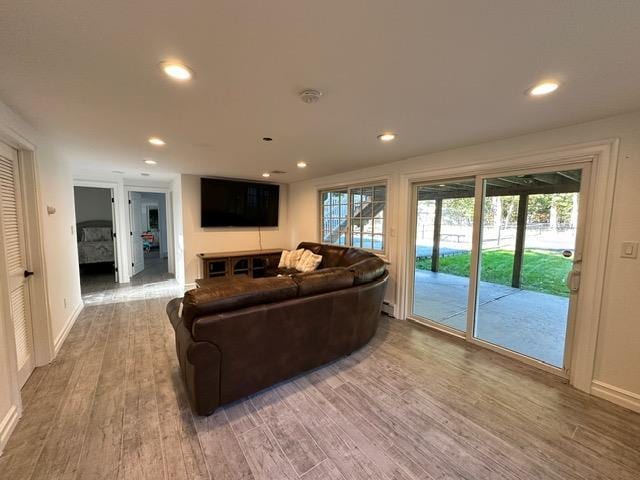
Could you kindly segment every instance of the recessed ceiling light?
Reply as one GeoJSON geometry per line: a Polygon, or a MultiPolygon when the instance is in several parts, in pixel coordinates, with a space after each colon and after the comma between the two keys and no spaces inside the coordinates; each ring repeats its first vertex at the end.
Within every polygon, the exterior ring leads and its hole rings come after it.
{"type": "Polygon", "coordinates": [[[267,178],[271,176],[272,175],[268,172],[264,172],[263,174],[262,172],[262,177],[263,177],[267,178]]]}
{"type": "Polygon", "coordinates": [[[157,162],[154,160],[150,158],[146,158],[145,160],[144,158],[144,163],[148,165],[157,165],[157,162]]]}
{"type": "Polygon", "coordinates": [[[559,84],[550,80],[549,82],[545,82],[538,84],[532,88],[527,92],[531,96],[543,96],[551,93],[557,90],[559,86],[559,84]]]}
{"type": "Polygon", "coordinates": [[[307,167],[307,163],[303,161],[299,161],[298,163],[297,161],[297,167],[300,168],[305,168],[307,167]]]}
{"type": "Polygon", "coordinates": [[[163,146],[167,143],[165,141],[160,138],[156,137],[152,137],[148,139],[148,141],[149,143],[156,146],[163,146]]]}
{"type": "Polygon", "coordinates": [[[392,141],[396,138],[396,134],[388,132],[386,133],[384,133],[377,136],[378,139],[383,142],[388,142],[392,141]]]}
{"type": "Polygon", "coordinates": [[[444,184],[440,184],[437,186],[442,187],[446,187],[446,185],[444,184]]]}
{"type": "Polygon", "coordinates": [[[164,73],[173,79],[179,81],[187,81],[192,78],[193,74],[190,68],[180,63],[174,62],[163,62],[161,65],[164,73]]]}
{"type": "Polygon", "coordinates": [[[144,176],[147,177],[151,175],[148,173],[141,173],[141,176],[144,176]]]}

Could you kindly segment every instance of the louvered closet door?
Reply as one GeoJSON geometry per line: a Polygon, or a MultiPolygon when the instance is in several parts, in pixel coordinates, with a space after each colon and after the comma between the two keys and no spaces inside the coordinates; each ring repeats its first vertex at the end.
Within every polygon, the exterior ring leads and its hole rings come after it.
{"type": "Polygon", "coordinates": [[[32,328],[29,306],[29,290],[25,273],[27,265],[25,251],[25,240],[21,209],[22,199],[21,194],[17,152],[4,144],[0,144],[0,216],[4,249],[5,267],[7,272],[8,284],[9,307],[14,329],[19,383],[21,388],[30,375],[34,367],[33,343],[32,328]]]}

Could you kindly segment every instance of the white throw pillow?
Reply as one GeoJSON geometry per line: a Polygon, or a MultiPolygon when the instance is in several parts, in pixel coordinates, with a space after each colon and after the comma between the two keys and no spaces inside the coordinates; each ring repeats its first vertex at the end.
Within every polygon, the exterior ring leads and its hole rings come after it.
{"type": "Polygon", "coordinates": [[[311,250],[305,250],[302,256],[298,262],[295,268],[301,272],[310,272],[316,270],[320,264],[322,260],[322,256],[314,254],[311,250]]]}
{"type": "Polygon", "coordinates": [[[292,252],[288,250],[283,250],[280,259],[278,266],[278,268],[288,268],[289,259],[292,252]]]}
{"type": "Polygon", "coordinates": [[[303,255],[305,251],[305,249],[299,249],[291,252],[287,262],[287,268],[293,269],[298,267],[297,266],[297,265],[300,259],[303,255]]]}

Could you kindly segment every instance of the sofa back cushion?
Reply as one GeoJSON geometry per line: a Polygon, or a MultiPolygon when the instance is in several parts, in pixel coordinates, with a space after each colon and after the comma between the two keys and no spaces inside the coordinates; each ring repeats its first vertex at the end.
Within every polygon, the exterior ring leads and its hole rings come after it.
{"type": "Polygon", "coordinates": [[[323,257],[319,268],[330,268],[342,266],[342,259],[347,249],[343,247],[332,245],[322,245],[319,254],[323,257]]]}
{"type": "Polygon", "coordinates": [[[303,297],[351,287],[354,283],[354,273],[346,268],[338,267],[334,267],[315,271],[307,273],[303,273],[293,274],[292,279],[298,284],[298,296],[303,297]]]}
{"type": "Polygon", "coordinates": [[[322,247],[322,244],[311,242],[302,242],[298,245],[297,249],[303,249],[310,250],[315,254],[321,254],[320,251],[322,247]]]}
{"type": "Polygon", "coordinates": [[[277,302],[296,297],[298,292],[298,284],[289,277],[266,277],[254,279],[240,279],[229,281],[221,281],[210,286],[193,289],[185,293],[183,301],[182,319],[186,327],[190,330],[193,323],[197,318],[222,312],[239,309],[256,305],[277,302]]]}
{"type": "Polygon", "coordinates": [[[360,249],[351,247],[352,248],[345,248],[345,252],[341,260],[341,266],[349,267],[363,260],[370,258],[376,258],[378,257],[374,254],[365,250],[360,249]]]}
{"type": "Polygon", "coordinates": [[[354,272],[354,285],[358,285],[372,281],[382,276],[386,268],[385,262],[376,255],[370,252],[361,249],[321,244],[310,242],[303,242],[297,247],[307,249],[323,256],[323,260],[318,268],[323,269],[338,267],[343,267],[354,272]]]}

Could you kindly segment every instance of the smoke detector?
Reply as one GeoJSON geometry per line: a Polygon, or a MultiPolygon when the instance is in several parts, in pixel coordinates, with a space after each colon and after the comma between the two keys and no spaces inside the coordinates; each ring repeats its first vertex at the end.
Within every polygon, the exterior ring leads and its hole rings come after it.
{"type": "Polygon", "coordinates": [[[314,89],[307,89],[300,92],[299,95],[300,98],[304,103],[309,104],[317,103],[320,99],[323,94],[319,91],[314,89]]]}

